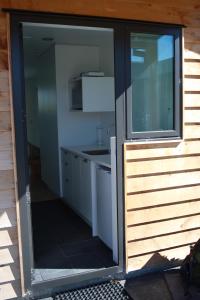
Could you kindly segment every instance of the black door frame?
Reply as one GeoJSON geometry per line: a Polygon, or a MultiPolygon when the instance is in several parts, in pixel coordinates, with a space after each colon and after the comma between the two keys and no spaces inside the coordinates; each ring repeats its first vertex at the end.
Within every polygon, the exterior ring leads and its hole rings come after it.
{"type": "Polygon", "coordinates": [[[22,245],[22,263],[23,267],[25,294],[32,296],[39,296],[47,295],[53,292],[69,288],[79,287],[92,282],[96,282],[112,278],[121,277],[125,275],[125,245],[124,196],[123,190],[124,186],[123,175],[123,146],[125,139],[125,80],[123,70],[125,70],[125,62],[123,58],[125,53],[124,32],[125,28],[122,21],[102,18],[58,14],[17,11],[9,11],[11,16],[10,28],[11,32],[11,62],[12,80],[13,102],[14,119],[16,143],[16,156],[17,178],[18,194],[20,218],[20,225],[22,245]],[[113,29],[114,35],[115,84],[116,114],[117,150],[117,194],[118,216],[118,236],[119,262],[118,266],[78,275],[71,277],[65,277],[33,284],[31,274],[33,267],[32,234],[30,204],[29,181],[28,167],[27,142],[25,96],[24,69],[23,60],[22,23],[38,23],[83,26],[109,28],[113,29]]]}

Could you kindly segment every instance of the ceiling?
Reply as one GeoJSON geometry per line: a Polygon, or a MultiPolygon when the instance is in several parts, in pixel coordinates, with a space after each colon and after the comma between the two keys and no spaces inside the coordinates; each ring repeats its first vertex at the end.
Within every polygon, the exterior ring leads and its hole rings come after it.
{"type": "Polygon", "coordinates": [[[25,68],[25,72],[35,69],[35,62],[40,55],[48,49],[51,45],[56,44],[86,45],[97,46],[112,46],[113,40],[113,34],[112,29],[107,29],[103,28],[72,26],[66,26],[46,24],[23,23],[23,40],[24,54],[25,68]]]}

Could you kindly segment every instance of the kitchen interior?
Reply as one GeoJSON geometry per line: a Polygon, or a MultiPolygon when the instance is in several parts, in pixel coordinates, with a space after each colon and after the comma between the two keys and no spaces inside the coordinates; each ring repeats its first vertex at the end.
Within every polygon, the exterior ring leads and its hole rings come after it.
{"type": "Polygon", "coordinates": [[[36,282],[65,276],[69,276],[115,266],[118,262],[116,179],[115,96],[114,79],[114,56],[113,29],[79,26],[23,23],[23,32],[25,93],[27,124],[27,144],[28,150],[31,204],[34,266],[33,281],[36,282]]]}

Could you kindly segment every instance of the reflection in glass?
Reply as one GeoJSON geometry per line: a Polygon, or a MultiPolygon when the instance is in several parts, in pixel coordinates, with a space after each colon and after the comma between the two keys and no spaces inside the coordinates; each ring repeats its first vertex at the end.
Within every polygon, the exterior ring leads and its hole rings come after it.
{"type": "Polygon", "coordinates": [[[134,132],[155,131],[172,130],[174,129],[173,118],[173,71],[174,47],[174,43],[173,36],[169,35],[146,34],[142,33],[131,33],[131,72],[133,111],[132,110],[133,130],[134,132]]]}

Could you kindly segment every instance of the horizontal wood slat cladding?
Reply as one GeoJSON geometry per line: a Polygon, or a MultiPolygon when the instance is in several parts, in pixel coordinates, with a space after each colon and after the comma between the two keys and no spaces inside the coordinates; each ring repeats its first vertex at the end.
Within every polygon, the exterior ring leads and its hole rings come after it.
{"type": "MultiPolygon", "coordinates": [[[[157,173],[182,171],[186,170],[190,170],[199,168],[200,170],[200,153],[199,156],[183,157],[179,157],[163,159],[150,160],[140,161],[135,161],[127,163],[127,176],[132,176],[146,174],[153,174],[157,173]]],[[[0,152],[0,156],[1,158],[1,154],[0,152]]]]}
{"type": "Polygon", "coordinates": [[[185,139],[200,139],[200,123],[199,125],[193,124],[195,125],[191,125],[185,126],[184,131],[184,135],[185,139]]]}
{"type": "Polygon", "coordinates": [[[158,250],[153,253],[147,254],[143,254],[140,256],[129,258],[128,263],[128,264],[130,270],[135,270],[147,268],[155,268],[155,266],[162,268],[164,268],[176,265],[176,264],[181,263],[181,260],[183,260],[189,252],[189,245],[185,246],[176,247],[172,249],[164,250],[160,251],[158,250]]]}
{"type": "Polygon", "coordinates": [[[17,228],[16,203],[14,187],[13,156],[13,148],[11,126],[10,88],[9,77],[10,75],[8,67],[8,48],[7,29],[8,27],[6,14],[0,13],[0,299],[19,299],[21,294],[20,289],[20,276],[19,263],[18,240],[17,228]]]}
{"type": "Polygon", "coordinates": [[[0,249],[0,266],[11,264],[13,264],[16,260],[17,262],[19,258],[18,255],[18,247],[16,246],[11,246],[6,248],[0,249]]]}
{"type": "Polygon", "coordinates": [[[186,92],[190,91],[192,92],[196,92],[200,93],[200,79],[198,78],[187,78],[184,80],[185,86],[184,84],[184,88],[186,92]]]}
{"type": "Polygon", "coordinates": [[[197,107],[197,108],[200,107],[200,94],[185,94],[184,96],[184,100],[185,108],[190,107],[192,108],[197,107]]]}
{"type": "Polygon", "coordinates": [[[200,152],[200,141],[192,141],[188,142],[182,141],[167,141],[165,142],[159,142],[155,143],[147,142],[146,144],[142,143],[133,144],[129,143],[125,144],[127,145],[126,150],[135,150],[133,151],[126,151],[126,159],[128,160],[139,159],[143,159],[158,158],[185,155],[190,155],[199,154],[200,152]],[[165,145],[164,147],[162,146],[165,145]]]}
{"type": "MultiPolygon", "coordinates": [[[[125,175],[126,227],[127,225],[126,236],[127,262],[129,271],[130,270],[154,266],[163,266],[171,263],[168,255],[168,251],[173,253],[173,258],[179,259],[184,258],[179,254],[180,248],[182,253],[187,254],[189,251],[189,245],[194,243],[198,239],[200,232],[200,201],[200,170],[199,149],[195,149],[194,145],[199,143],[199,140],[186,142],[184,141],[147,142],[129,143],[125,144],[124,152],[125,166],[125,175]]],[[[187,132],[187,138],[194,138],[188,134],[187,132]]]]}
{"type": "Polygon", "coordinates": [[[4,247],[2,248],[8,247],[13,245],[17,245],[18,241],[17,228],[15,227],[11,227],[13,228],[1,229],[0,230],[0,248],[1,248],[4,247]]]}
{"type": "Polygon", "coordinates": [[[0,285],[0,299],[4,300],[9,299],[20,299],[21,292],[20,287],[20,280],[15,280],[17,281],[3,284],[0,285]]]}
{"type": "Polygon", "coordinates": [[[200,44],[195,44],[191,42],[188,42],[186,39],[185,41],[185,47],[184,51],[183,56],[185,59],[198,60],[200,59],[200,44]]]}
{"type": "MultiPolygon", "coordinates": [[[[182,216],[196,214],[200,214],[200,200],[197,202],[180,203],[171,205],[169,204],[162,206],[154,207],[140,210],[130,211],[127,214],[127,226],[131,226],[144,223],[148,223],[161,221],[170,218],[170,219],[182,216]]],[[[199,226],[200,228],[200,223],[199,226]]]]}
{"type": "Polygon", "coordinates": [[[10,131],[11,129],[11,119],[10,112],[8,111],[0,111],[0,131],[10,131]]]}
{"type": "Polygon", "coordinates": [[[162,197],[163,193],[163,190],[148,191],[147,193],[143,192],[130,194],[131,195],[127,195],[126,202],[127,210],[130,210],[142,208],[156,206],[173,203],[183,202],[200,199],[200,185],[193,185],[191,186],[178,187],[168,189],[164,191],[166,197],[162,197]]]}
{"type": "MultiPolygon", "coordinates": [[[[198,166],[200,151],[199,128],[200,123],[198,110],[200,106],[200,22],[200,11],[199,0],[168,0],[164,1],[160,0],[149,1],[145,0],[111,0],[103,1],[81,0],[72,1],[54,0],[5,0],[0,2],[0,7],[17,9],[97,16],[180,24],[188,26],[184,31],[184,47],[183,56],[185,60],[184,67],[184,88],[185,92],[184,99],[184,107],[193,109],[186,110],[184,116],[184,136],[185,140],[165,143],[135,144],[127,143],[124,150],[125,158],[124,170],[125,176],[125,221],[129,220],[130,226],[126,226],[126,237],[127,263],[128,271],[148,267],[169,265],[171,261],[183,258],[189,252],[189,247],[182,244],[193,243],[199,234],[199,230],[193,230],[199,227],[199,215],[192,212],[200,198],[200,171],[196,170],[198,166]],[[169,220],[152,222],[135,226],[134,212],[139,221],[152,220],[157,217],[154,212],[162,212],[162,216],[169,220]],[[173,214],[177,217],[171,218],[172,208],[178,207],[173,214]],[[152,253],[144,254],[148,246],[152,253]],[[140,172],[139,168],[140,162],[144,169],[140,172]],[[143,177],[127,178],[127,176],[142,176],[143,177]],[[165,217],[162,207],[165,203],[165,217]],[[134,162],[138,166],[135,172],[134,162]],[[153,169],[154,176],[150,175],[153,169]],[[163,171],[167,174],[160,175],[163,171]],[[170,162],[175,161],[174,166],[170,162]],[[148,210],[148,206],[154,206],[148,210]],[[170,247],[167,251],[164,247],[170,247]],[[195,168],[195,158],[197,163],[195,168]],[[188,215],[189,211],[193,215],[188,215]],[[180,213],[185,214],[180,217],[180,213]]],[[[9,153],[12,146],[11,137],[10,98],[8,91],[8,48],[6,14],[0,12],[0,152],[7,149],[9,153]]],[[[0,158],[0,210],[5,213],[13,208],[13,194],[14,184],[11,159],[7,157],[5,164],[0,158]]],[[[0,252],[2,247],[7,250],[0,253],[7,265],[18,265],[18,256],[8,252],[13,245],[17,247],[17,231],[15,225],[13,212],[11,227],[0,229],[0,252]]],[[[18,298],[20,291],[20,283],[17,278],[9,278],[10,282],[0,283],[0,299],[18,298]]],[[[0,157],[4,157],[3,151],[0,157]]]]}
{"type": "Polygon", "coordinates": [[[184,65],[184,72],[186,76],[189,75],[187,76],[192,76],[197,75],[195,76],[200,76],[200,61],[196,62],[195,60],[195,62],[187,61],[187,59],[184,65]]]}
{"type": "MultiPolygon", "coordinates": [[[[184,115],[184,119],[185,123],[199,123],[200,121],[200,110],[185,110],[184,115]]],[[[200,87],[199,88],[200,90],[200,87]]]]}
{"type": "Polygon", "coordinates": [[[146,225],[146,224],[139,226],[134,226],[128,227],[127,232],[127,241],[129,242],[135,240],[140,240],[142,235],[142,239],[148,238],[152,238],[150,237],[155,236],[155,232],[157,235],[164,235],[174,233],[180,231],[187,230],[192,228],[196,228],[196,224],[198,224],[200,220],[200,219],[199,215],[193,215],[189,217],[184,217],[176,219],[172,219],[165,221],[152,223],[147,226],[146,225]]]}
{"type": "Polygon", "coordinates": [[[0,191],[0,210],[8,208],[12,208],[15,207],[15,194],[14,189],[7,189],[9,190],[4,190],[0,191]]]}
{"type": "Polygon", "coordinates": [[[18,264],[12,264],[8,265],[0,267],[0,284],[7,282],[17,281],[15,280],[20,278],[20,276],[19,268],[18,264]]]}
{"type": "Polygon", "coordinates": [[[199,238],[200,233],[200,229],[196,229],[194,230],[186,231],[179,233],[171,233],[168,235],[161,236],[157,237],[152,237],[149,239],[141,240],[133,242],[128,243],[127,248],[129,258],[130,257],[131,257],[152,252],[163,250],[174,247],[183,246],[186,244],[192,244],[198,240],[199,238]]]}
{"type": "Polygon", "coordinates": [[[15,226],[17,225],[16,222],[16,209],[14,208],[6,208],[8,209],[4,209],[0,210],[0,229],[2,228],[6,228],[15,226]]]}

